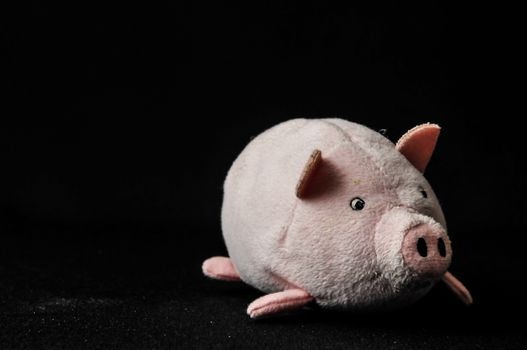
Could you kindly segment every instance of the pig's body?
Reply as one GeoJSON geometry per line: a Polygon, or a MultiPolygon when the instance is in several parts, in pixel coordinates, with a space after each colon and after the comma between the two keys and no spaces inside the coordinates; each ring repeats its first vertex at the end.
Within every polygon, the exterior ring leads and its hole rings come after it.
{"type": "MultiPolygon", "coordinates": [[[[363,126],[340,119],[295,119],[275,126],[253,139],[232,165],[225,182],[222,215],[222,230],[232,264],[231,276],[238,276],[245,282],[267,293],[280,296],[283,291],[301,291],[301,296],[290,295],[277,298],[285,305],[292,300],[313,300],[321,306],[363,309],[403,305],[422,297],[446,271],[451,259],[450,243],[446,234],[446,224],[439,204],[430,186],[421,173],[390,141],[380,134],[363,126]],[[314,149],[321,154],[320,168],[310,174],[308,191],[301,196],[294,191],[314,149]],[[417,254],[417,243],[420,238],[428,248],[426,257],[417,254]],[[443,248],[437,248],[440,240],[443,248]]],[[[274,313],[277,301],[273,299],[261,303],[268,313],[274,313]]],[[[207,275],[214,277],[213,263],[203,268],[207,275]]],[[[420,165],[423,161],[411,156],[420,165]]]]}

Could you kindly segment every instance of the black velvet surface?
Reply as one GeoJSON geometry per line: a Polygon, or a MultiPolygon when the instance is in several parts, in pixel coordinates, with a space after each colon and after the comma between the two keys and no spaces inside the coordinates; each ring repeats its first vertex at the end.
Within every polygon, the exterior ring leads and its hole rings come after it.
{"type": "MultiPolygon", "coordinates": [[[[2,240],[2,260],[0,292],[0,343],[3,349],[18,348],[130,348],[329,348],[406,349],[410,348],[451,349],[490,349],[503,348],[520,349],[526,345],[526,328],[520,317],[526,309],[522,287],[512,288],[511,279],[517,287],[527,282],[524,274],[512,276],[518,265],[525,265],[525,256],[510,259],[490,257],[482,246],[459,238],[464,232],[452,234],[456,240],[457,254],[451,270],[467,284],[473,293],[476,304],[469,308],[465,307],[442,285],[436,286],[430,294],[410,308],[387,313],[361,314],[320,310],[314,307],[272,319],[252,320],[245,314],[247,304],[262,294],[241,283],[218,282],[204,278],[200,271],[201,260],[213,254],[224,254],[218,227],[184,227],[174,222],[140,227],[120,224],[115,227],[56,227],[52,225],[26,227],[23,236],[6,235],[2,240]],[[145,229],[151,232],[147,240],[129,236],[145,229]],[[50,240],[48,235],[58,236],[50,240]]],[[[505,247],[496,244],[494,253],[505,247]]]]}
{"type": "Polygon", "coordinates": [[[2,94],[0,110],[0,349],[122,349],[209,348],[526,349],[525,313],[526,259],[524,237],[527,230],[525,130],[520,121],[525,109],[521,86],[524,61],[521,11],[499,4],[468,4],[422,1],[414,3],[326,2],[210,2],[48,2],[34,1],[6,3],[2,13],[2,94]],[[243,284],[212,281],[201,276],[201,262],[210,256],[227,254],[221,238],[220,219],[223,179],[233,160],[253,136],[277,123],[295,117],[339,117],[387,131],[387,137],[394,141],[412,126],[429,121],[444,127],[426,176],[443,204],[454,249],[451,271],[471,289],[476,303],[466,309],[442,284],[409,309],[374,315],[330,312],[313,308],[272,319],[252,321],[245,314],[247,304],[262,294],[243,284]]]}

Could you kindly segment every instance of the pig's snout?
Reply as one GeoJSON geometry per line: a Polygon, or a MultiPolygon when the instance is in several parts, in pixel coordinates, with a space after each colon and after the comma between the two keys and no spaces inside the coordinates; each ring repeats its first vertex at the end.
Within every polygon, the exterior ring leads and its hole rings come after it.
{"type": "Polygon", "coordinates": [[[403,238],[402,251],[405,264],[412,270],[424,276],[431,278],[437,278],[443,275],[450,265],[452,253],[450,241],[448,237],[444,231],[440,229],[434,228],[426,224],[422,224],[408,230],[403,238]]]}

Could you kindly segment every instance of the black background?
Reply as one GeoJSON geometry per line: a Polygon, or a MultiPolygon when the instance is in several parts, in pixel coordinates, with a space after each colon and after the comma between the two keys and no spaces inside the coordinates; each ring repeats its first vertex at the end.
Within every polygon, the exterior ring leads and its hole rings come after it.
{"type": "Polygon", "coordinates": [[[435,3],[398,4],[394,3],[332,5],[313,2],[258,4],[252,2],[103,4],[71,2],[48,4],[35,1],[3,11],[2,47],[5,52],[0,138],[0,344],[2,348],[97,348],[229,347],[374,348],[520,348],[525,346],[525,323],[512,317],[523,314],[526,259],[522,240],[526,230],[524,138],[520,69],[521,38],[514,9],[435,3]],[[427,175],[443,204],[454,246],[453,272],[473,291],[475,306],[465,309],[442,285],[413,307],[392,314],[366,315],[308,310],[275,319],[253,322],[245,314],[246,305],[261,294],[247,286],[210,281],[201,276],[200,261],[212,255],[225,254],[220,227],[222,183],[230,164],[251,138],[272,125],[294,117],[340,117],[378,129],[385,128],[393,142],[410,127],[427,121],[439,123],[444,129],[427,175]]]}

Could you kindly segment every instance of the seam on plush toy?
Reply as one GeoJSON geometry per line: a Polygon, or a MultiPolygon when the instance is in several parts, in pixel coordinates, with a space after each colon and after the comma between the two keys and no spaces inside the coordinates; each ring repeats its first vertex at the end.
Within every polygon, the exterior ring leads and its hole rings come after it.
{"type": "MultiPolygon", "coordinates": [[[[289,227],[292,222],[294,218],[294,212],[296,208],[298,202],[294,201],[290,214],[284,225],[284,226],[280,232],[279,231],[279,236],[277,241],[278,243],[279,249],[283,248],[283,244],[285,241],[289,227]]],[[[309,120],[307,119],[302,119],[305,123],[294,131],[298,131],[304,128],[309,124],[309,120]]],[[[298,200],[296,196],[294,197],[298,200]]],[[[295,190],[294,188],[293,191],[295,190]]]]}
{"type": "MultiPolygon", "coordinates": [[[[294,220],[295,215],[298,205],[303,199],[299,198],[295,196],[295,200],[293,205],[292,207],[291,214],[288,219],[284,228],[280,234],[279,241],[278,239],[279,247],[279,248],[283,248],[285,242],[287,237],[287,234],[291,225],[294,220]]],[[[324,159],[324,155],[328,156],[338,148],[344,144],[348,143],[350,141],[344,141],[334,146],[322,154],[322,162],[324,159]]]]}
{"type": "MultiPolygon", "coordinates": [[[[383,190],[388,193],[393,191],[389,191],[388,187],[384,179],[388,175],[385,171],[383,166],[379,164],[376,160],[370,153],[367,149],[361,146],[360,142],[358,142],[351,135],[347,133],[339,126],[327,120],[321,120],[321,122],[325,123],[333,127],[339,131],[350,143],[354,144],[363,151],[374,166],[381,174],[381,181],[383,186],[383,190]]],[[[398,199],[400,199],[398,195],[396,194],[398,199]]]]}
{"type": "MultiPolygon", "coordinates": [[[[293,204],[290,210],[290,213],[280,232],[279,233],[277,241],[277,249],[286,251],[285,247],[285,242],[287,238],[289,230],[291,225],[294,220],[296,211],[298,204],[301,199],[295,195],[293,204]]],[[[284,278],[275,272],[274,266],[269,266],[268,268],[264,268],[265,271],[272,276],[278,284],[285,286],[284,289],[291,287],[301,289],[293,283],[284,278]]],[[[302,119],[304,122],[304,124],[296,129],[297,132],[310,125],[312,121],[318,121],[311,119],[302,119]]],[[[297,189],[293,188],[293,193],[297,189]]],[[[333,147],[332,150],[337,147],[333,147]]],[[[322,160],[324,156],[324,152],[322,158],[322,160]]]]}
{"type": "MultiPolygon", "coordinates": [[[[339,126],[327,120],[320,120],[324,123],[331,126],[337,130],[351,143],[357,145],[358,148],[361,149],[373,165],[375,169],[379,171],[384,194],[395,192],[396,197],[400,202],[400,198],[396,191],[391,191],[389,190],[385,180],[384,180],[387,175],[382,165],[378,163],[368,150],[361,146],[361,144],[354,139],[351,135],[347,133],[339,126]]],[[[378,258],[376,253],[374,249],[375,264],[378,265],[378,258]]]]}
{"type": "MultiPolygon", "coordinates": [[[[294,198],[294,202],[290,212],[290,214],[281,231],[278,238],[277,243],[277,249],[282,250],[286,250],[285,245],[290,227],[295,218],[298,205],[302,199],[298,198],[295,194],[294,198]]],[[[322,151],[321,158],[322,156],[322,160],[344,144],[351,142],[350,139],[340,128],[336,129],[335,125],[316,119],[305,119],[306,123],[296,130],[299,130],[307,126],[312,122],[319,122],[328,126],[340,133],[344,137],[345,141],[340,142],[332,147],[326,151],[322,151]]],[[[265,270],[276,279],[279,284],[284,284],[287,286],[292,286],[299,289],[295,284],[282,277],[277,273],[276,274],[274,267],[270,267],[265,270]]],[[[293,192],[296,189],[292,189],[293,192]]]]}

